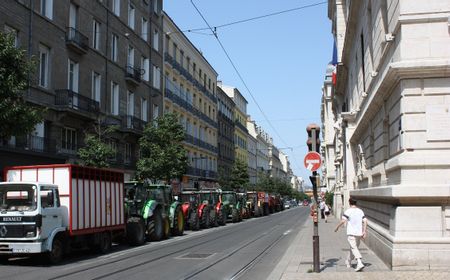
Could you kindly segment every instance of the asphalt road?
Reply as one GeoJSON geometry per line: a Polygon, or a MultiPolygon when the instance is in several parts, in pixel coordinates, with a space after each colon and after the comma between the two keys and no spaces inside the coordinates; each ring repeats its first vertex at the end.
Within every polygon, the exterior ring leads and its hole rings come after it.
{"type": "Polygon", "coordinates": [[[309,212],[309,207],[298,207],[265,217],[249,219],[242,222],[196,232],[186,231],[184,236],[173,238],[160,242],[152,242],[140,247],[114,246],[111,253],[104,255],[98,255],[85,251],[75,253],[66,258],[62,265],[48,266],[41,264],[38,258],[15,259],[0,263],[0,279],[74,279],[78,280],[97,279],[119,279],[123,280],[144,279],[239,279],[266,279],[282,257],[308,216],[309,212]]]}

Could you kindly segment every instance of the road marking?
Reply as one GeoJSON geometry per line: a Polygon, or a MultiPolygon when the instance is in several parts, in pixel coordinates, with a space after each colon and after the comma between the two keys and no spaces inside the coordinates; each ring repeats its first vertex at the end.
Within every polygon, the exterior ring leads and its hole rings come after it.
{"type": "Polygon", "coordinates": [[[287,230],[287,231],[282,234],[284,235],[288,235],[291,231],[292,233],[292,229],[291,229],[287,230]]]}

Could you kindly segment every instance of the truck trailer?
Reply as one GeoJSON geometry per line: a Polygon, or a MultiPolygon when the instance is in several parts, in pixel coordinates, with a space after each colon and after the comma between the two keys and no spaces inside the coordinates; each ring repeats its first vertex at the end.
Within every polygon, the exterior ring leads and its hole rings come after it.
{"type": "Polygon", "coordinates": [[[7,258],[18,255],[28,255],[44,254],[50,263],[56,263],[73,248],[91,248],[101,253],[107,252],[111,247],[112,241],[124,238],[126,227],[123,205],[124,197],[124,176],[122,172],[114,170],[92,168],[68,164],[21,166],[6,168],[4,172],[5,182],[0,183],[0,258],[7,258]]]}

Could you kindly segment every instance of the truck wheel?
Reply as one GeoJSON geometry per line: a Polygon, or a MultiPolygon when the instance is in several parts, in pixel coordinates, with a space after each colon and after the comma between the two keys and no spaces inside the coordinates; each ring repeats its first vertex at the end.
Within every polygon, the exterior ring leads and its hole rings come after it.
{"type": "Polygon", "coordinates": [[[47,261],[51,264],[57,264],[62,261],[64,249],[63,244],[63,243],[60,239],[55,237],[53,241],[51,251],[50,251],[46,253],[46,257],[47,261]]]}
{"type": "Polygon", "coordinates": [[[239,211],[237,209],[233,208],[232,211],[232,222],[234,223],[239,222],[239,211]]]}
{"type": "Polygon", "coordinates": [[[204,209],[203,207],[203,211],[201,219],[201,227],[204,228],[209,228],[210,226],[210,219],[209,208],[205,207],[204,209]]]}
{"type": "Polygon", "coordinates": [[[130,245],[135,246],[139,246],[145,243],[145,234],[144,225],[141,219],[136,217],[133,217],[127,220],[127,240],[130,245]]]}
{"type": "Polygon", "coordinates": [[[200,222],[198,216],[198,214],[194,211],[192,211],[190,215],[189,222],[189,228],[194,231],[196,231],[200,229],[200,222]]]}
{"type": "Polygon", "coordinates": [[[100,233],[100,237],[98,245],[98,250],[101,254],[105,254],[106,253],[110,250],[112,246],[112,242],[111,235],[109,232],[102,232],[104,233],[100,233]]]}
{"type": "Polygon", "coordinates": [[[182,236],[184,232],[185,223],[184,216],[182,212],[180,207],[177,207],[175,210],[174,219],[173,223],[172,234],[175,236],[182,236]]]}
{"type": "Polygon", "coordinates": [[[164,223],[160,209],[156,209],[149,221],[147,225],[147,234],[150,240],[154,241],[158,241],[163,239],[164,237],[164,223]]]}

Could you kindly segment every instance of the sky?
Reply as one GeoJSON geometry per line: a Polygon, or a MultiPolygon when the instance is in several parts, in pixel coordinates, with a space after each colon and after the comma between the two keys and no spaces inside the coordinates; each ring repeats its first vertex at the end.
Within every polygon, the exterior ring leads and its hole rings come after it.
{"type": "MultiPolygon", "coordinates": [[[[288,155],[294,174],[304,178],[306,184],[310,186],[309,177],[312,173],[304,167],[303,161],[307,151],[306,141],[307,139],[306,126],[311,123],[320,124],[320,105],[326,67],[332,58],[333,40],[330,21],[327,16],[327,1],[321,0],[193,0],[195,5],[211,27],[293,9],[297,10],[276,15],[227,26],[216,29],[217,35],[224,48],[233,62],[240,75],[236,72],[219,43],[209,30],[185,32],[190,41],[197,47],[219,75],[218,79],[225,85],[237,87],[248,101],[247,113],[268,133],[272,136],[275,145],[288,155]],[[297,8],[319,3],[319,5],[302,9],[297,8]]],[[[190,0],[164,0],[164,9],[182,31],[208,27],[190,0]]]]}

